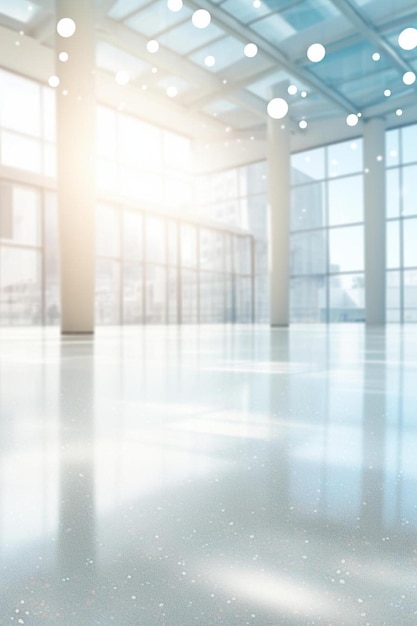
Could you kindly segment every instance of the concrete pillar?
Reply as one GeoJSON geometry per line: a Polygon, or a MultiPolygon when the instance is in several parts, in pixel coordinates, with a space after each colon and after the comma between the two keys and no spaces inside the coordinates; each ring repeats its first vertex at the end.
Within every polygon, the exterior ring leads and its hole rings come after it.
{"type": "Polygon", "coordinates": [[[66,333],[94,333],[94,291],[95,235],[94,219],[95,213],[95,177],[94,164],[95,156],[94,133],[95,129],[94,50],[94,21],[93,0],[56,0],[56,22],[65,17],[73,19],[77,25],[73,37],[64,38],[56,34],[56,72],[60,80],[57,90],[57,172],[59,219],[61,291],[61,332],[66,333]],[[67,52],[70,58],[65,62],[59,61],[59,52],[67,52]]]}
{"type": "Polygon", "coordinates": [[[290,205],[290,137],[288,125],[282,120],[276,120],[268,117],[268,198],[269,220],[269,263],[270,285],[270,326],[287,326],[289,322],[289,227],[290,205]]]}
{"type": "Polygon", "coordinates": [[[367,325],[376,325],[385,324],[386,245],[385,247],[386,234],[385,183],[385,127],[383,119],[373,119],[365,124],[364,139],[364,166],[365,170],[364,179],[365,237],[365,301],[366,321],[367,325]]]}

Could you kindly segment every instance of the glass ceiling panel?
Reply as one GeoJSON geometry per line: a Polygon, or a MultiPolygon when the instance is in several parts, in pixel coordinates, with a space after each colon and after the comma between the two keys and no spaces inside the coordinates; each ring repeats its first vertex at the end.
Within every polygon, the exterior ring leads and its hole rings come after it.
{"type": "MultiPolygon", "coordinates": [[[[245,24],[260,18],[271,13],[271,9],[262,1],[260,8],[255,8],[252,1],[242,3],[242,0],[227,0],[221,4],[221,8],[223,9],[235,17],[238,17],[239,21],[245,24]]],[[[288,0],[281,0],[284,5],[288,4],[288,0]]]]}
{"type": "Polygon", "coordinates": [[[142,73],[151,69],[151,65],[135,56],[131,55],[112,45],[102,41],[98,41],[96,47],[96,64],[98,68],[114,73],[118,72],[120,70],[127,70],[132,80],[142,73]]]}
{"type": "MultiPolygon", "coordinates": [[[[392,69],[381,72],[374,72],[372,75],[368,74],[360,78],[350,82],[343,82],[337,87],[338,91],[357,104],[358,110],[367,106],[387,100],[384,95],[384,89],[390,89],[392,93],[391,99],[393,103],[393,109],[395,109],[395,97],[404,92],[406,88],[402,82],[401,78],[396,70],[392,69]]],[[[413,88],[409,88],[411,94],[413,88]]]]}
{"type": "Polygon", "coordinates": [[[212,23],[206,29],[199,29],[193,26],[190,20],[179,26],[165,33],[158,37],[159,43],[169,48],[179,54],[187,54],[193,51],[193,50],[225,35],[224,31],[212,23]]]}
{"type": "Polygon", "coordinates": [[[148,2],[151,0],[118,0],[111,9],[109,13],[109,16],[114,19],[118,20],[122,19],[131,14],[135,11],[150,3],[148,2]]]}
{"type": "Polygon", "coordinates": [[[372,54],[376,51],[376,47],[366,42],[362,42],[352,46],[331,52],[319,63],[314,64],[310,63],[306,68],[328,84],[338,83],[351,80],[355,77],[359,77],[379,71],[392,66],[387,58],[382,55],[380,61],[376,62],[372,60],[372,54]]]}
{"type": "Polygon", "coordinates": [[[216,41],[192,54],[189,58],[194,62],[201,66],[214,72],[218,72],[244,58],[243,50],[244,46],[241,42],[231,37],[226,37],[216,41]],[[215,58],[215,64],[211,67],[207,67],[205,64],[205,58],[210,55],[215,58]]]}
{"type": "Polygon", "coordinates": [[[158,86],[165,90],[171,86],[176,86],[179,95],[191,90],[191,86],[188,82],[177,76],[168,76],[157,82],[158,86]]]}
{"type": "Polygon", "coordinates": [[[28,24],[40,11],[40,7],[34,3],[26,0],[0,0],[0,14],[4,15],[10,18],[25,24],[28,24]]]}
{"type": "Polygon", "coordinates": [[[335,8],[329,0],[304,0],[304,2],[297,4],[293,7],[283,11],[280,14],[285,21],[297,31],[302,31],[323,21],[339,14],[338,10],[335,8]]]}
{"type": "MultiPolygon", "coordinates": [[[[395,18],[401,17],[402,12],[403,13],[417,12],[417,8],[415,0],[394,0],[382,0],[352,0],[362,11],[367,17],[377,21],[387,17],[393,15],[394,3],[395,5],[395,18]]],[[[410,26],[414,26],[412,23],[410,26]]]]}
{"type": "Polygon", "coordinates": [[[271,89],[274,85],[278,85],[284,81],[290,80],[289,74],[283,70],[280,70],[258,81],[256,81],[247,86],[247,89],[259,97],[267,101],[271,98],[271,89]]]}
{"type": "Polygon", "coordinates": [[[237,109],[237,105],[227,100],[222,99],[212,102],[205,107],[204,107],[203,111],[212,115],[215,114],[215,115],[229,111],[237,109]]]}
{"type": "Polygon", "coordinates": [[[275,45],[279,48],[282,44],[283,40],[294,35],[297,31],[278,14],[274,14],[260,20],[250,25],[251,28],[258,33],[272,44],[275,45]]]}
{"type": "MultiPolygon", "coordinates": [[[[387,39],[389,42],[396,50],[405,60],[409,61],[413,60],[416,56],[416,50],[404,50],[399,46],[398,41],[398,37],[402,29],[400,26],[393,31],[392,30],[383,33],[384,39],[387,39]]],[[[417,10],[417,2],[416,4],[416,12],[417,10]]],[[[414,28],[417,26],[413,24],[414,28]]]]}
{"type": "Polygon", "coordinates": [[[172,12],[167,7],[166,0],[159,0],[152,3],[141,11],[125,21],[125,24],[134,30],[147,36],[152,37],[161,32],[191,17],[192,11],[185,6],[178,12],[172,12]]]}

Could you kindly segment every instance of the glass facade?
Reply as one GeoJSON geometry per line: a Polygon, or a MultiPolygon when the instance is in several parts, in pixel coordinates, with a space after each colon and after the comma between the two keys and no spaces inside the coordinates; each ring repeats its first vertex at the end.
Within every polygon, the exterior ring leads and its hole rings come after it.
{"type": "Polygon", "coordinates": [[[417,205],[416,201],[417,183],[417,125],[400,128],[386,132],[386,149],[387,243],[387,321],[396,322],[417,322],[417,205]]]}
{"type": "Polygon", "coordinates": [[[290,318],[292,322],[360,322],[365,320],[364,301],[364,229],[362,140],[358,139],[294,154],[291,159],[290,270],[290,318]]]}
{"type": "MultiPolygon", "coordinates": [[[[190,215],[196,213],[191,172],[191,144],[188,138],[153,126],[131,116],[98,105],[96,138],[98,203],[96,214],[96,289],[95,308],[97,324],[174,323],[203,323],[253,320],[253,238],[231,227],[233,220],[211,228],[194,218],[176,219],[177,209],[190,215]],[[234,291],[232,299],[226,293],[231,287],[234,291]]],[[[58,221],[56,195],[54,191],[56,170],[55,99],[54,91],[31,80],[0,70],[1,113],[0,118],[0,165],[7,167],[12,179],[0,179],[0,325],[58,324],[60,317],[58,221]],[[40,181],[38,185],[20,183],[26,172],[40,181]]],[[[219,175],[219,195],[223,183],[219,175]]]]}
{"type": "Polygon", "coordinates": [[[255,163],[198,177],[196,184],[196,191],[200,214],[249,232],[253,238],[252,242],[253,250],[250,250],[250,238],[226,242],[226,272],[229,276],[229,288],[233,292],[227,296],[226,308],[230,313],[227,318],[237,315],[237,321],[250,321],[254,318],[256,322],[268,322],[269,317],[268,256],[267,235],[268,226],[267,211],[267,199],[266,160],[255,163]],[[237,276],[233,279],[230,273],[234,263],[237,276]],[[251,292],[255,294],[253,303],[250,296],[251,292]],[[235,313],[231,314],[233,306],[235,313]]]}
{"type": "Polygon", "coordinates": [[[231,233],[226,229],[194,223],[170,216],[127,208],[122,205],[100,204],[97,209],[96,322],[100,324],[139,323],[201,323],[252,322],[252,279],[251,272],[253,239],[249,236],[231,233]],[[236,296],[228,300],[228,291],[233,286],[236,296]],[[234,260],[230,252],[231,248],[236,251],[234,260]]]}
{"type": "MultiPolygon", "coordinates": [[[[98,105],[96,142],[98,203],[96,217],[96,319],[98,324],[269,322],[266,161],[193,177],[190,139],[153,126],[120,111],[98,105]]],[[[0,182],[0,325],[57,324],[60,318],[58,221],[55,182],[56,169],[55,96],[53,89],[7,71],[0,69],[0,165],[3,173],[0,182]]],[[[292,322],[364,322],[364,228],[362,139],[357,139],[297,153],[291,156],[290,310],[292,322]]],[[[386,132],[387,321],[414,323],[417,319],[417,207],[414,196],[417,175],[417,124],[386,132]]]]}

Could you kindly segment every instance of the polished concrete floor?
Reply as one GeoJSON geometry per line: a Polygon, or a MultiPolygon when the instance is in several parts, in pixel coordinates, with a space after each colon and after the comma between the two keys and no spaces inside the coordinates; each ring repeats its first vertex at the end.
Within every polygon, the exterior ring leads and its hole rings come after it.
{"type": "Polygon", "coordinates": [[[0,544],[0,624],[88,626],[101,625],[134,626],[249,625],[260,626],[400,626],[417,625],[417,326],[367,330],[359,325],[270,328],[264,327],[164,327],[99,329],[94,339],[81,336],[61,339],[55,329],[0,329],[0,544]]]}

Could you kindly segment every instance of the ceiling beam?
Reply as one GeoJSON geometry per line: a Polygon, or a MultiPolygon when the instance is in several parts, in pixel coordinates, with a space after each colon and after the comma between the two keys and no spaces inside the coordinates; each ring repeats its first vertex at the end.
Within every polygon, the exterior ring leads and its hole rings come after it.
{"type": "Polygon", "coordinates": [[[380,35],[376,28],[371,25],[362,14],[359,9],[351,4],[350,0],[331,0],[332,4],[337,8],[368,41],[374,44],[379,51],[383,51],[387,57],[391,62],[402,74],[408,71],[414,71],[412,66],[403,59],[398,53],[393,46],[380,35]]]}
{"type": "MultiPolygon", "coordinates": [[[[162,46],[156,56],[146,51],[147,38],[127,27],[108,18],[102,20],[99,35],[101,39],[149,63],[158,67],[168,74],[179,76],[189,83],[192,87],[196,87],[196,91],[204,92],[208,89],[216,93],[221,97],[225,87],[219,77],[212,73],[201,68],[182,56],[162,46]]],[[[249,111],[265,118],[266,114],[264,102],[258,98],[254,101],[235,94],[234,99],[238,104],[249,111]]],[[[184,94],[184,105],[187,106],[187,94],[184,94]]],[[[181,102],[181,95],[177,98],[181,102]]]]}
{"type": "Polygon", "coordinates": [[[325,98],[331,101],[340,109],[345,112],[350,113],[356,111],[357,107],[355,104],[333,89],[329,87],[322,81],[307,70],[296,65],[281,51],[254,31],[223,10],[218,6],[213,5],[209,0],[198,0],[198,3],[193,0],[185,0],[185,4],[194,9],[204,8],[210,12],[214,22],[226,32],[237,39],[243,42],[252,42],[256,44],[261,52],[290,73],[295,78],[299,80],[308,87],[317,91],[325,98]]]}

